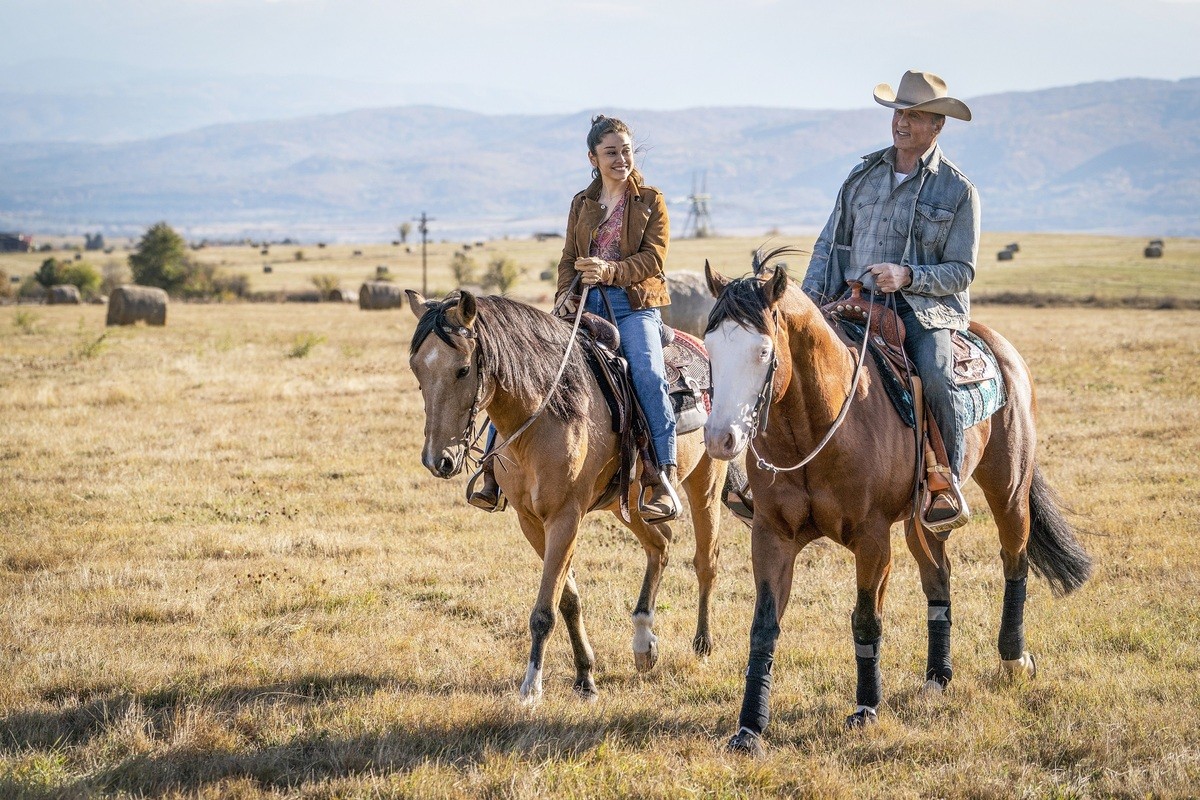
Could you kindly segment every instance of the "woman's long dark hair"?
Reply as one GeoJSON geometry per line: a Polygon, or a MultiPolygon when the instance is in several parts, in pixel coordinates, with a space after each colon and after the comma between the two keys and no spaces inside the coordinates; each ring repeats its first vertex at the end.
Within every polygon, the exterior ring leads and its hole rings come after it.
{"type": "MultiPolygon", "coordinates": [[[[610,117],[601,114],[592,118],[591,125],[587,138],[588,152],[597,156],[597,149],[602,139],[610,133],[624,134],[628,136],[632,142],[633,134],[628,125],[618,118],[610,117]]],[[[643,176],[635,166],[631,171],[631,176],[639,186],[644,184],[643,176]]],[[[593,168],[592,175],[594,180],[599,178],[600,174],[598,168],[593,168]]],[[[641,149],[637,148],[635,154],[641,149]]]]}

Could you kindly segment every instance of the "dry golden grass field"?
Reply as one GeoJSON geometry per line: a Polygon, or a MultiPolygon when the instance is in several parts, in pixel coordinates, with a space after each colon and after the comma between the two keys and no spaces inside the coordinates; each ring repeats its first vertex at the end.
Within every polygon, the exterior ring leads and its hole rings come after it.
{"type": "MultiPolygon", "coordinates": [[[[753,597],[746,530],[724,511],[721,573],[715,599],[716,652],[703,664],[691,655],[696,593],[688,526],[681,523],[657,607],[660,663],[645,676],[633,668],[630,614],[645,562],[635,539],[610,518],[593,514],[583,525],[575,566],[598,663],[599,702],[583,705],[573,697],[570,648],[561,624],[549,644],[544,702],[528,709],[516,701],[528,653],[528,617],[541,567],[511,513],[489,516],[464,504],[463,479],[437,481],[420,466],[423,403],[406,361],[414,320],[408,310],[364,312],[349,304],[172,304],[166,328],[105,329],[103,306],[2,306],[0,315],[0,797],[201,797],[205,798],[546,797],[1190,797],[1200,793],[1200,311],[980,304],[974,316],[1008,335],[1029,361],[1040,394],[1040,464],[1069,506],[1097,565],[1094,579],[1074,596],[1059,600],[1032,578],[1025,628],[1041,674],[1026,685],[999,682],[996,640],[1003,586],[995,530],[972,486],[973,521],[952,536],[955,680],[942,700],[921,697],[926,606],[913,560],[898,534],[883,642],[884,698],[879,725],[860,733],[842,729],[855,689],[849,614],[854,602],[853,564],[847,552],[817,543],[802,553],[778,652],[767,755],[756,761],[723,752],[739,711],[753,597]]],[[[990,236],[984,252],[1022,241],[1015,263],[982,263],[976,294],[1036,292],[1075,297],[1200,299],[1200,240],[1169,240],[1162,261],[1142,260],[1140,239],[990,236]]],[[[254,288],[306,288],[300,268],[340,274],[351,288],[386,260],[405,285],[420,286],[420,257],[368,245],[256,274],[254,288]]],[[[676,242],[670,269],[699,268],[709,252],[727,274],[741,272],[755,240],[676,242]]],[[[484,253],[507,251],[532,271],[516,292],[536,301],[550,290],[536,275],[556,255],[554,242],[487,242],[484,253]]],[[[235,269],[261,269],[259,251],[209,248],[198,253],[235,269]]],[[[430,294],[448,288],[446,244],[430,278],[430,294]]],[[[31,255],[0,259],[0,267],[21,275],[31,255]]]]}

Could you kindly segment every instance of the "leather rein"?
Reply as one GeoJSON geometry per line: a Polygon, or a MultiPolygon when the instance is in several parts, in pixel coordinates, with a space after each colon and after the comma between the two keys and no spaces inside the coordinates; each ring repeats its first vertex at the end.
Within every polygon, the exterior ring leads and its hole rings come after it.
{"type": "MultiPolygon", "coordinates": [[[[525,422],[511,435],[482,452],[477,462],[479,468],[468,482],[469,487],[481,473],[486,463],[496,457],[501,450],[519,437],[544,413],[560,383],[576,341],[588,292],[591,287],[585,284],[582,287],[569,342],[553,382],[541,404],[525,422]]],[[[469,335],[459,333],[467,338],[474,340],[477,373],[479,377],[479,384],[475,400],[470,411],[466,428],[464,432],[464,441],[469,443],[468,454],[476,448],[476,442],[486,429],[490,418],[479,428],[479,433],[475,433],[475,422],[484,393],[485,379],[483,371],[477,338],[474,332],[468,331],[469,335]]],[[[578,274],[563,297],[569,297],[575,285],[581,278],[578,274]]]]}
{"type": "Polygon", "coordinates": [[[794,471],[807,465],[822,451],[845,420],[858,387],[865,362],[874,303],[868,303],[867,316],[863,340],[857,354],[857,360],[850,390],[833,424],[815,448],[799,462],[789,467],[780,467],[765,459],[758,451],[754,444],[755,440],[766,428],[770,408],[774,401],[774,378],[779,362],[779,349],[775,333],[779,328],[778,310],[772,310],[775,327],[772,333],[772,361],[752,412],[749,440],[749,447],[755,457],[758,468],[775,474],[794,471]]]}

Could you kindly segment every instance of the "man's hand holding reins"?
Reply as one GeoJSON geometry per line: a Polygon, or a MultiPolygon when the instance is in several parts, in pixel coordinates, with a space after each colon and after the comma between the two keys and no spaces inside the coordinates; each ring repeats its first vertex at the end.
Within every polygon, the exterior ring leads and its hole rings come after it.
{"type": "Polygon", "coordinates": [[[874,277],[876,289],[885,293],[893,293],[911,285],[913,274],[910,267],[891,263],[877,263],[866,268],[874,277]]]}

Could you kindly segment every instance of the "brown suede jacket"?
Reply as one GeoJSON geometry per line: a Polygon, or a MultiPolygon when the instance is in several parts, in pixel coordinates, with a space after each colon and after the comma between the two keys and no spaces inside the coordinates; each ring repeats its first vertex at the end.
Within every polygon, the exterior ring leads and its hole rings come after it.
{"type": "MultiPolygon", "coordinates": [[[[670,299],[663,270],[669,242],[669,222],[665,200],[656,188],[640,185],[631,177],[629,198],[625,205],[621,229],[620,256],[611,285],[624,287],[633,310],[670,305],[670,299]]],[[[577,274],[574,265],[576,258],[589,256],[593,236],[604,219],[604,212],[599,203],[601,180],[596,178],[590,186],[572,199],[566,232],[564,249],[558,267],[556,300],[566,292],[577,274]]]]}

